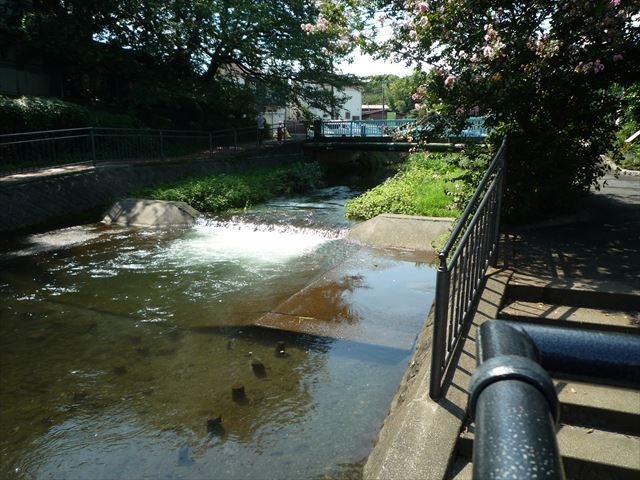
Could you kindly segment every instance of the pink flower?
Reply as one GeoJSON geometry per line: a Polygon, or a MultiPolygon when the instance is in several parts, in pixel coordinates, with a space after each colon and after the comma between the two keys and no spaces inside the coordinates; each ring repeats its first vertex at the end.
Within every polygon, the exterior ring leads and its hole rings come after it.
{"type": "Polygon", "coordinates": [[[600,60],[601,59],[596,59],[593,65],[594,72],[597,73],[598,73],[605,69],[604,63],[603,65],[600,60]]]}
{"type": "Polygon", "coordinates": [[[415,110],[421,110],[423,107],[423,105],[419,103],[416,103],[414,106],[415,110]]]}
{"type": "Polygon", "coordinates": [[[453,75],[451,74],[447,76],[448,77],[444,80],[444,84],[446,87],[450,87],[453,86],[456,80],[456,77],[453,75]]]}
{"type": "Polygon", "coordinates": [[[462,107],[458,107],[455,111],[456,115],[459,116],[463,116],[465,113],[465,109],[462,107]]]}
{"type": "Polygon", "coordinates": [[[618,7],[620,3],[620,0],[611,0],[610,3],[613,7],[618,7]]]}
{"type": "Polygon", "coordinates": [[[480,109],[478,105],[474,106],[469,110],[470,115],[476,116],[479,115],[480,109]]]}
{"type": "Polygon", "coordinates": [[[417,7],[420,13],[424,13],[428,10],[429,6],[428,2],[424,1],[417,3],[417,7]]]}

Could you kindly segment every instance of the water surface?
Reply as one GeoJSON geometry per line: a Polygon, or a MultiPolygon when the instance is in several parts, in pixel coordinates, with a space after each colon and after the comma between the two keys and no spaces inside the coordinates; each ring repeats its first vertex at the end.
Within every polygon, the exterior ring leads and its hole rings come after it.
{"type": "Polygon", "coordinates": [[[377,434],[410,355],[412,344],[389,348],[366,341],[335,339],[331,335],[315,336],[255,327],[252,323],[321,276],[342,265],[348,276],[349,262],[376,265],[374,274],[360,267],[357,281],[332,299],[342,301],[340,321],[365,327],[374,319],[380,332],[418,333],[433,297],[434,273],[429,266],[365,251],[343,241],[342,234],[349,224],[343,219],[344,201],[356,191],[346,187],[331,187],[300,197],[275,200],[233,217],[211,218],[188,230],[124,229],[91,224],[24,237],[0,254],[0,477],[51,479],[356,478],[377,434]],[[389,324],[362,307],[374,291],[384,292],[386,283],[395,285],[384,299],[388,306],[389,324]],[[243,383],[248,399],[238,404],[231,399],[231,384],[243,383]],[[207,421],[221,416],[223,431],[208,432],[207,421]],[[256,375],[250,363],[257,359],[265,365],[265,375],[256,375]],[[285,341],[286,355],[276,354],[276,343],[285,341]]]}

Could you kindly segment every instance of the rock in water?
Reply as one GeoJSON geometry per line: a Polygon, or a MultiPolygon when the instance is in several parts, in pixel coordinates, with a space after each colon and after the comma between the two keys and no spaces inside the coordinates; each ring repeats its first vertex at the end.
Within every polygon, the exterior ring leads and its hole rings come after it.
{"type": "Polygon", "coordinates": [[[105,215],[102,222],[106,224],[114,224],[122,226],[168,226],[172,225],[181,226],[190,226],[194,224],[200,213],[185,202],[152,200],[128,198],[119,201],[114,204],[105,215]]]}

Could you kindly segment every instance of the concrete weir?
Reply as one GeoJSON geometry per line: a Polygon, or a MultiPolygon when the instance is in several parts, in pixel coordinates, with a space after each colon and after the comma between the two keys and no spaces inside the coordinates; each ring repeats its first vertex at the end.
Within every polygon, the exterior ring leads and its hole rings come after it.
{"type": "Polygon", "coordinates": [[[448,232],[454,222],[454,218],[446,218],[388,214],[381,214],[352,228],[348,234],[348,238],[356,243],[376,248],[385,248],[418,252],[435,252],[434,242],[448,232]]]}

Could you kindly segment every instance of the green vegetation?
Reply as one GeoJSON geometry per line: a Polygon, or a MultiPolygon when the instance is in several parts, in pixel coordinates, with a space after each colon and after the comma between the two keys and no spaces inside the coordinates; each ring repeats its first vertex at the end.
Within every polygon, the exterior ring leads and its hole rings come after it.
{"type": "Polygon", "coordinates": [[[404,116],[416,116],[415,103],[412,97],[418,87],[425,81],[426,75],[418,71],[406,77],[399,77],[395,75],[376,75],[365,78],[362,87],[362,98],[363,104],[383,104],[383,99],[386,106],[397,113],[404,116]],[[383,89],[384,91],[384,99],[383,98],[383,89]]]}
{"type": "Polygon", "coordinates": [[[333,97],[331,89],[317,88],[318,85],[340,86],[353,83],[353,79],[336,73],[332,64],[346,57],[358,45],[353,33],[363,22],[356,13],[355,0],[312,2],[301,0],[283,0],[276,2],[245,0],[224,1],[216,0],[187,1],[177,0],[134,2],[71,0],[47,2],[39,1],[8,0],[1,2],[0,29],[4,56],[17,59],[16,65],[36,63],[59,79],[63,97],[87,105],[97,105],[132,115],[145,125],[154,128],[212,129],[253,124],[253,113],[267,105],[283,105],[288,101],[328,109],[333,97]]]}
{"type": "Polygon", "coordinates": [[[640,140],[636,140],[634,144],[625,143],[625,140],[640,129],[640,125],[636,122],[632,120],[623,125],[616,135],[616,145],[619,151],[614,154],[614,159],[619,166],[626,169],[640,170],[640,140]]]}
{"type": "Polygon", "coordinates": [[[278,168],[264,168],[233,174],[222,174],[200,178],[186,180],[174,185],[147,189],[136,192],[135,196],[154,199],[185,202],[200,211],[213,213],[238,208],[245,208],[273,197],[304,191],[318,186],[322,175],[322,171],[317,163],[300,163],[278,168]]]}
{"type": "Polygon", "coordinates": [[[124,114],[117,114],[91,110],[83,106],[53,98],[47,98],[23,96],[18,98],[13,98],[0,95],[0,133],[10,133],[26,131],[47,130],[84,127],[89,126],[116,127],[134,127],[139,126],[133,118],[124,114]]]}
{"type": "Polygon", "coordinates": [[[381,213],[391,213],[443,217],[455,217],[459,216],[467,200],[472,193],[488,157],[484,155],[474,155],[431,153],[417,153],[410,156],[404,168],[394,176],[382,184],[349,201],[346,208],[347,217],[354,219],[370,219],[381,213]]]}
{"type": "Polygon", "coordinates": [[[494,144],[498,144],[502,134],[510,134],[503,212],[505,218],[512,222],[531,221],[537,217],[555,215],[579,207],[584,196],[595,185],[605,172],[599,157],[614,146],[617,119],[623,103],[615,88],[627,89],[637,82],[640,65],[637,50],[640,27],[637,21],[638,1],[617,1],[571,2],[516,0],[505,2],[482,2],[467,0],[428,2],[399,2],[384,0],[386,21],[397,24],[394,34],[378,46],[379,54],[434,67],[414,94],[420,118],[435,127],[424,131],[425,137],[439,136],[443,130],[461,131],[467,116],[485,116],[485,124],[495,129],[494,144]]]}

